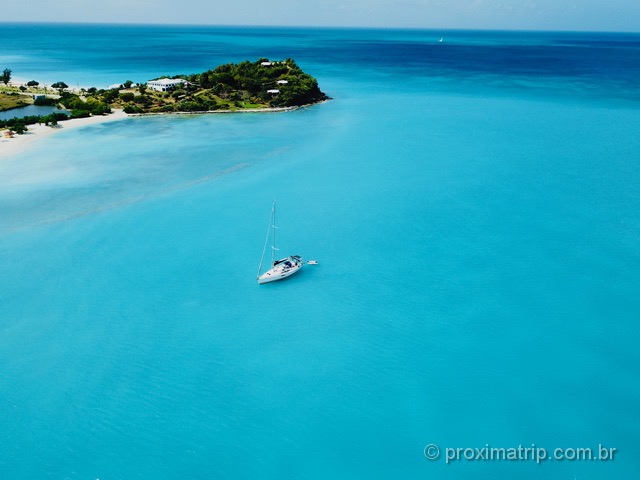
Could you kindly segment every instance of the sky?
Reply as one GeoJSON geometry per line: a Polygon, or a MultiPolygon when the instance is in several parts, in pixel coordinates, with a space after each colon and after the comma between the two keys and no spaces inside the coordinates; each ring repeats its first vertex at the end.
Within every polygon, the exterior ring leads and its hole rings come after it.
{"type": "Polygon", "coordinates": [[[98,0],[27,0],[18,7],[0,9],[0,21],[17,22],[152,23],[227,25],[368,27],[458,29],[557,30],[640,32],[640,0],[268,0],[98,0]]]}

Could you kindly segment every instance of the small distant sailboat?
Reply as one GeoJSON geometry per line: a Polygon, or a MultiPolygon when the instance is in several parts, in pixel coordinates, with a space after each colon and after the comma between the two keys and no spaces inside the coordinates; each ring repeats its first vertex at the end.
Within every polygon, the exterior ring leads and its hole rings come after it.
{"type": "Polygon", "coordinates": [[[439,39],[439,43],[443,43],[444,41],[444,37],[442,37],[439,39]]]}
{"type": "Polygon", "coordinates": [[[257,278],[258,284],[262,284],[284,279],[292,275],[301,269],[304,264],[302,258],[298,255],[293,255],[282,259],[276,260],[276,252],[278,249],[276,245],[276,203],[274,200],[271,215],[270,223],[268,228],[264,246],[262,256],[258,270],[257,278]],[[270,233],[272,234],[271,259],[271,268],[261,275],[261,272],[263,264],[270,233]]]}

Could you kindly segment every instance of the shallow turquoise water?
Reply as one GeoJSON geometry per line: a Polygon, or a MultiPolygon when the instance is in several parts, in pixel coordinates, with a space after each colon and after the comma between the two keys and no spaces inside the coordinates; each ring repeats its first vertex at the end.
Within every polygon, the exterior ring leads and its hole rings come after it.
{"type": "MultiPolygon", "coordinates": [[[[391,75],[383,68],[349,73],[353,65],[344,59],[316,76],[333,101],[290,113],[143,118],[60,132],[0,166],[0,361],[2,376],[0,427],[5,434],[0,464],[6,478],[581,478],[634,478],[640,470],[634,447],[638,445],[639,357],[637,351],[640,273],[639,110],[629,98],[561,94],[567,84],[545,95],[527,89],[499,91],[487,84],[470,88],[454,79],[452,92],[443,91],[441,81],[404,69],[404,75],[391,75]],[[618,448],[614,462],[536,462],[428,461],[422,451],[429,442],[445,447],[517,446],[618,448]],[[281,248],[320,261],[287,281],[257,287],[255,276],[273,197],[278,199],[281,248]]],[[[253,44],[255,36],[239,36],[238,45],[253,44]]]]}

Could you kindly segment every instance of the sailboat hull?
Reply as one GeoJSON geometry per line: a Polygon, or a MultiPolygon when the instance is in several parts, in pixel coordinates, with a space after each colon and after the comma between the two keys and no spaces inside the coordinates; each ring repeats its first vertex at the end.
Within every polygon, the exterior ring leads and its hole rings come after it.
{"type": "Polygon", "coordinates": [[[295,255],[276,261],[271,269],[258,277],[258,284],[264,284],[284,279],[292,275],[300,270],[304,264],[301,257],[295,255]]]}

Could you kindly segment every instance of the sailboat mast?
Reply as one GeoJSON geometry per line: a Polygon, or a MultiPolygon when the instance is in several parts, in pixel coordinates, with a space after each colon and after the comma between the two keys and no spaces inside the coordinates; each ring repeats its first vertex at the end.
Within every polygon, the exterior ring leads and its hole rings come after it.
{"type": "MultiPolygon", "coordinates": [[[[274,232],[274,244],[275,246],[275,231],[274,227],[275,223],[275,200],[274,202],[271,214],[269,223],[266,234],[265,241],[257,275],[257,278],[259,278],[261,272],[265,254],[269,238],[270,231],[273,227],[274,232]]],[[[274,246],[270,249],[273,251],[271,255],[272,259],[272,265],[274,261],[274,246]]]]}
{"type": "Polygon", "coordinates": [[[273,237],[272,252],[271,265],[273,266],[275,262],[276,258],[275,259],[276,243],[276,203],[274,199],[272,210],[272,219],[273,237]]]}

